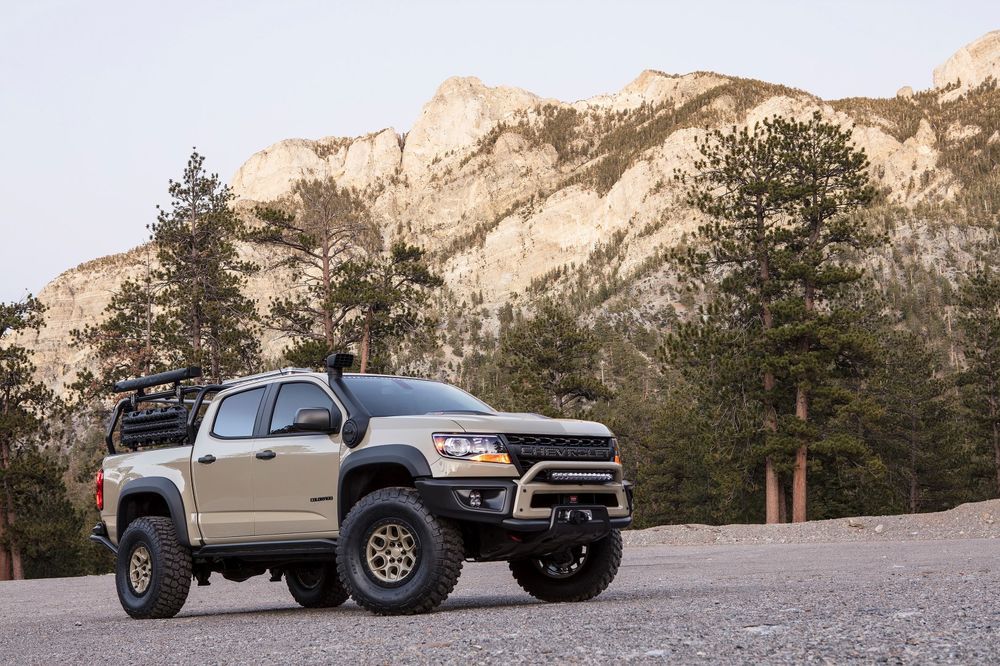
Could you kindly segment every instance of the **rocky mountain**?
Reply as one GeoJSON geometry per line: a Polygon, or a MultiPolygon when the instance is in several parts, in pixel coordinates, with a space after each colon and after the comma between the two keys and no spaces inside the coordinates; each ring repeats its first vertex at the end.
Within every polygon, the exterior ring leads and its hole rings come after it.
{"type": "MultiPolygon", "coordinates": [[[[487,86],[475,78],[450,78],[439,87],[407,134],[388,129],[353,138],[289,139],[254,153],[230,180],[242,207],[280,197],[297,178],[331,176],[366,193],[388,238],[404,237],[431,250],[455,304],[474,304],[491,314],[502,304],[544,291],[576,290],[581,307],[597,309],[627,297],[637,317],[653,320],[682,301],[660,256],[698,225],[698,217],[684,205],[673,174],[693,168],[696,138],[710,128],[752,124],[775,114],[804,118],[815,112],[853,129],[855,141],[869,154],[872,175],[885,192],[884,201],[871,217],[902,241],[881,262],[878,273],[884,281],[901,271],[931,271],[953,281],[974,257],[977,242],[990,233],[981,222],[994,219],[1000,202],[998,97],[994,82],[1000,75],[1000,30],[962,48],[934,72],[934,88],[916,93],[905,87],[895,98],[823,100],[807,92],[775,84],[704,72],[676,75],[647,70],[618,92],[571,103],[541,98],[517,88],[487,86]]],[[[67,271],[47,285],[39,296],[49,307],[48,326],[30,340],[43,379],[58,391],[87,360],[82,351],[68,349],[68,330],[96,320],[122,278],[145,270],[147,247],[96,260],[67,271]]],[[[253,279],[249,289],[263,304],[287,287],[287,276],[264,272],[253,279]]],[[[284,343],[268,338],[266,346],[276,356],[284,343]]]]}

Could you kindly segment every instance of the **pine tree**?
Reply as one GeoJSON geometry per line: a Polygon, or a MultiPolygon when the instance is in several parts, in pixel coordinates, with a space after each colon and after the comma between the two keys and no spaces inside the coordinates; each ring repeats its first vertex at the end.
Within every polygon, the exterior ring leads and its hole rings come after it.
{"type": "Polygon", "coordinates": [[[159,288],[157,302],[173,335],[166,342],[188,365],[201,365],[205,370],[206,380],[217,381],[255,369],[259,365],[260,346],[257,334],[258,317],[255,303],[242,293],[247,276],[255,272],[257,267],[239,257],[236,243],[248,235],[245,225],[232,208],[233,195],[216,174],[208,174],[203,167],[204,159],[196,150],[191,155],[180,181],[170,181],[168,190],[171,198],[170,208],[161,211],[151,228],[159,265],[153,272],[153,281],[159,288]]]}
{"type": "Polygon", "coordinates": [[[867,156],[851,142],[851,132],[825,121],[817,111],[810,120],[803,123],[776,118],[771,129],[782,141],[781,154],[788,185],[786,191],[796,203],[794,223],[786,230],[789,252],[782,254],[785,264],[781,268],[786,278],[797,283],[799,300],[786,300],[783,308],[785,324],[781,333],[782,342],[790,346],[789,373],[796,388],[795,409],[800,441],[796,450],[792,492],[792,519],[796,522],[806,521],[808,443],[817,439],[817,430],[810,426],[810,393],[826,381],[832,366],[853,342],[853,330],[845,314],[829,309],[834,294],[845,285],[858,281],[863,276],[849,252],[865,252],[880,243],[880,237],[869,233],[864,220],[850,213],[868,205],[876,194],[869,181],[867,156]]]}
{"type": "Polygon", "coordinates": [[[392,346],[418,330],[432,329],[436,324],[435,320],[427,315],[424,308],[432,290],[442,286],[444,281],[429,268],[425,251],[418,247],[399,242],[392,245],[388,252],[375,254],[366,258],[345,261],[337,267],[337,275],[331,299],[357,314],[353,321],[359,351],[359,372],[367,372],[371,358],[385,357],[392,346]]]}
{"type": "Polygon", "coordinates": [[[152,269],[147,246],[144,274],[141,278],[126,279],[114,294],[103,312],[103,320],[97,324],[88,324],[82,329],[75,329],[70,332],[72,347],[89,350],[96,363],[96,370],[86,369],[79,372],[75,382],[69,387],[77,396],[81,404],[85,404],[92,398],[107,395],[115,381],[160,372],[183,364],[183,358],[177,349],[171,349],[174,338],[170,333],[171,327],[164,313],[156,308],[156,291],[152,281],[152,269]]]}
{"type": "Polygon", "coordinates": [[[10,484],[17,521],[8,526],[12,540],[23,560],[23,577],[32,578],[81,575],[87,572],[85,568],[87,560],[82,548],[91,548],[81,533],[82,516],[69,500],[64,479],[65,469],[49,453],[42,451],[36,446],[23,446],[13,453],[9,472],[10,484]]]}
{"type": "Polygon", "coordinates": [[[286,358],[295,365],[322,366],[327,355],[346,345],[351,336],[348,326],[355,303],[339,300],[336,293],[339,265],[350,258],[357,259],[372,254],[380,241],[368,206],[356,190],[338,186],[333,178],[299,180],[293,184],[290,195],[284,200],[257,211],[262,224],[250,235],[255,242],[277,249],[280,253],[276,266],[289,267],[299,280],[291,295],[276,299],[271,305],[267,326],[292,339],[292,344],[286,352],[286,358]]]}
{"type": "Polygon", "coordinates": [[[535,304],[532,316],[512,323],[500,338],[496,354],[496,365],[504,377],[502,395],[497,396],[499,406],[508,409],[537,412],[553,416],[568,416],[580,410],[586,403],[609,395],[609,389],[597,378],[600,346],[591,328],[580,324],[569,310],[553,301],[547,299],[535,304]]]}
{"type": "MultiPolygon", "coordinates": [[[[723,293],[743,296],[748,314],[748,324],[757,330],[754,348],[761,389],[755,392],[763,407],[762,428],[766,439],[777,434],[776,380],[772,361],[768,359],[767,337],[774,326],[773,302],[782,292],[782,276],[776,274],[776,265],[782,250],[782,223],[787,221],[792,205],[789,189],[788,166],[783,151],[784,143],[774,128],[777,119],[770,119],[761,124],[727,133],[715,129],[697,145],[702,158],[695,162],[696,175],[678,174],[678,179],[687,184],[689,203],[712,219],[699,228],[696,238],[701,244],[680,258],[681,265],[697,276],[719,277],[719,288],[723,293]]],[[[772,455],[765,456],[766,522],[779,522],[784,503],[781,496],[782,485],[772,455]]]]}
{"type": "Polygon", "coordinates": [[[18,470],[17,455],[20,450],[30,446],[43,426],[42,416],[52,407],[55,399],[50,390],[34,380],[35,367],[31,360],[31,351],[11,342],[11,337],[18,333],[33,330],[38,331],[44,324],[43,315],[45,308],[37,299],[29,295],[23,301],[12,303],[0,303],[0,580],[21,579],[25,574],[24,529],[18,511],[20,507],[17,501],[23,476],[18,470]]]}
{"type": "Polygon", "coordinates": [[[893,496],[902,500],[886,506],[884,510],[896,512],[903,510],[912,513],[950,508],[952,497],[951,489],[965,485],[956,473],[964,465],[955,442],[955,412],[949,395],[950,383],[940,378],[941,364],[934,353],[928,350],[924,340],[910,332],[888,332],[884,338],[879,366],[866,390],[877,402],[881,411],[871,423],[871,435],[884,459],[893,496]]]}
{"type": "Polygon", "coordinates": [[[1000,494],[1000,275],[987,266],[976,271],[964,286],[961,295],[961,327],[964,334],[964,348],[967,367],[960,380],[963,386],[966,404],[976,425],[979,437],[992,451],[995,468],[996,493],[1000,494]]]}

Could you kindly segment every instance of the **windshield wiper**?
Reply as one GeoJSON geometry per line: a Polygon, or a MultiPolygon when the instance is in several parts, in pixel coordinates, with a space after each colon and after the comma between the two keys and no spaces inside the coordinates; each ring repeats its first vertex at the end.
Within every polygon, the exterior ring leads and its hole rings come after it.
{"type": "Polygon", "coordinates": [[[496,414],[492,412],[486,412],[478,410],[470,410],[454,409],[452,410],[442,410],[426,412],[425,415],[446,414],[462,414],[479,415],[492,416],[496,414]]]}

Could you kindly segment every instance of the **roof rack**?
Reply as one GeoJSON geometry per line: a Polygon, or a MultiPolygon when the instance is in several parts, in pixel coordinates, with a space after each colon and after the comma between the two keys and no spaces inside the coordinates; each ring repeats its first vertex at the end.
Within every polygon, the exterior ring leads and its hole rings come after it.
{"type": "Polygon", "coordinates": [[[293,367],[287,367],[285,368],[227,380],[221,383],[226,386],[232,386],[250,382],[265,378],[298,374],[310,374],[316,371],[307,368],[293,367]]]}

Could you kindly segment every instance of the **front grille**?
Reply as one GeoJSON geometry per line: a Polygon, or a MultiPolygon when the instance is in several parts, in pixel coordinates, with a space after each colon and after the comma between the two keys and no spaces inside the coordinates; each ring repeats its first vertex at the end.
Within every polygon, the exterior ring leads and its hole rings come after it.
{"type": "MultiPolygon", "coordinates": [[[[521,474],[527,472],[532,466],[541,461],[595,461],[606,462],[613,459],[610,437],[561,435],[503,434],[509,455],[521,474]]],[[[539,475],[538,480],[545,480],[544,475],[539,475]]]]}

